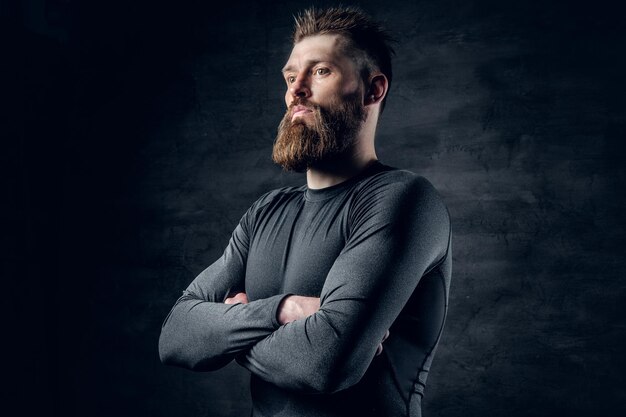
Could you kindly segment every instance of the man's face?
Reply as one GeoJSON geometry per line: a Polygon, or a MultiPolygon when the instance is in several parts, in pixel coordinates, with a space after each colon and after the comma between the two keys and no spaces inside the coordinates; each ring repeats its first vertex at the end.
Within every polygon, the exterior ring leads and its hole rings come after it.
{"type": "Polygon", "coordinates": [[[363,101],[363,89],[356,65],[350,57],[345,54],[342,39],[339,35],[318,35],[305,38],[296,44],[283,70],[283,74],[287,85],[285,99],[287,111],[280,125],[273,152],[273,159],[286,169],[301,172],[322,162],[340,161],[352,148],[365,116],[363,101]]]}

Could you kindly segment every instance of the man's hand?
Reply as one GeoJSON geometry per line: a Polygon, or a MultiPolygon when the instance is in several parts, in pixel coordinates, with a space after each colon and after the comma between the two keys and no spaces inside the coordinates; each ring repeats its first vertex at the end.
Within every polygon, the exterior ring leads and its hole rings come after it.
{"type": "MultiPolygon", "coordinates": [[[[320,306],[320,298],[316,297],[310,297],[291,295],[284,298],[281,302],[278,308],[278,320],[281,325],[297,320],[305,318],[313,314],[319,310],[320,306]]],[[[232,304],[241,303],[245,304],[249,302],[246,293],[241,292],[227,298],[224,302],[226,304],[232,304]]],[[[380,355],[383,350],[383,344],[390,334],[388,329],[377,348],[376,356],[380,355]]]]}
{"type": "Polygon", "coordinates": [[[224,302],[224,304],[234,304],[241,303],[246,304],[249,302],[247,296],[245,292],[239,292],[241,293],[237,293],[231,297],[226,298],[224,302]]]}
{"type": "MultiPolygon", "coordinates": [[[[300,295],[290,295],[282,299],[278,308],[278,322],[281,324],[286,324],[293,321],[306,318],[315,313],[320,309],[320,299],[317,297],[304,297],[300,295]]],[[[383,343],[389,336],[389,330],[387,330],[376,350],[376,356],[380,355],[383,351],[383,343]]]]}
{"type": "Polygon", "coordinates": [[[387,330],[382,340],[378,346],[377,348],[376,355],[377,356],[381,354],[383,350],[383,344],[385,340],[389,337],[391,331],[387,330]]]}
{"type": "Polygon", "coordinates": [[[320,298],[316,297],[309,297],[293,295],[289,295],[282,300],[278,308],[277,316],[278,322],[282,325],[296,320],[305,318],[313,314],[319,310],[320,304],[320,298]]]}

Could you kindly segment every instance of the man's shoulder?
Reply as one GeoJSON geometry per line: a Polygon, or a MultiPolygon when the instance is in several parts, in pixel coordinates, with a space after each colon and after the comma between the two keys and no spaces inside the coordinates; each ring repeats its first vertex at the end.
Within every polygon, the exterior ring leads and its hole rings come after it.
{"type": "Polygon", "coordinates": [[[302,186],[292,186],[277,188],[266,192],[259,197],[252,205],[251,209],[256,210],[261,209],[266,206],[276,202],[283,202],[296,199],[301,198],[306,188],[306,184],[302,186]]]}
{"type": "Polygon", "coordinates": [[[354,191],[353,208],[354,213],[373,212],[392,216],[402,213],[404,217],[410,213],[419,216],[426,212],[435,214],[442,219],[450,219],[447,206],[443,198],[433,184],[425,177],[409,170],[388,167],[364,179],[354,191]]]}
{"type": "Polygon", "coordinates": [[[359,183],[358,192],[367,195],[367,194],[378,195],[382,192],[386,195],[392,195],[396,194],[401,195],[408,193],[422,193],[438,195],[437,191],[431,182],[423,176],[409,170],[397,168],[381,164],[381,167],[372,175],[364,179],[359,183]]]}

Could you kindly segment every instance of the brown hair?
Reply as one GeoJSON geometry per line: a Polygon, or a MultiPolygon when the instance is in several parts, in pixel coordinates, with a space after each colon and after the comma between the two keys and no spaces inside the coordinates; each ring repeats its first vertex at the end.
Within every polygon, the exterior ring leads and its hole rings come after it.
{"type": "MultiPolygon", "coordinates": [[[[392,74],[391,57],[396,53],[390,45],[395,41],[391,36],[379,23],[374,21],[358,7],[335,7],[324,9],[317,9],[313,7],[305,10],[295,17],[295,23],[293,35],[294,44],[309,36],[329,34],[338,34],[343,36],[347,43],[345,47],[347,53],[351,54],[361,69],[361,75],[366,85],[372,72],[378,70],[386,76],[389,88],[392,80],[392,74]]],[[[384,108],[386,100],[386,96],[381,103],[381,113],[384,108]]]]}

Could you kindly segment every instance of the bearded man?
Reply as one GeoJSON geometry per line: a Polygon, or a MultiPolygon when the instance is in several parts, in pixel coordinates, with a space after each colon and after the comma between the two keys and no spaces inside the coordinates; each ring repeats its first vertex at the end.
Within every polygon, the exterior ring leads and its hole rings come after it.
{"type": "Polygon", "coordinates": [[[334,8],[323,10],[309,9],[296,18],[293,50],[282,72],[286,83],[286,113],[280,125],[272,157],[287,170],[306,171],[306,185],[272,190],[258,199],[242,217],[222,257],[197,276],[178,300],[164,322],[158,345],[162,362],[199,371],[215,370],[234,360],[251,372],[252,416],[420,416],[424,385],[445,320],[451,272],[450,222],[448,212],[438,193],[426,179],[413,173],[384,165],[377,160],[374,143],[376,128],[392,78],[390,39],[381,27],[357,8],[334,8]]]}

